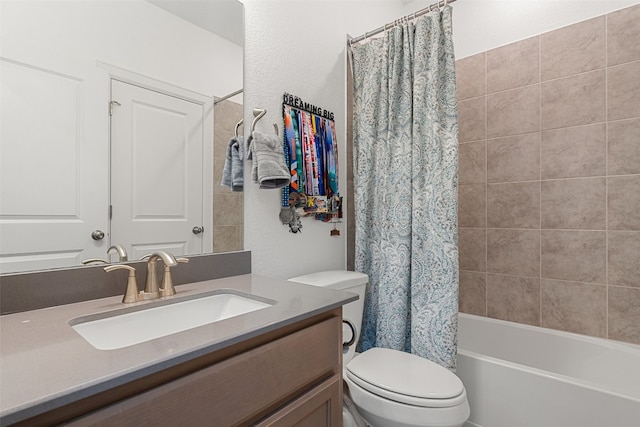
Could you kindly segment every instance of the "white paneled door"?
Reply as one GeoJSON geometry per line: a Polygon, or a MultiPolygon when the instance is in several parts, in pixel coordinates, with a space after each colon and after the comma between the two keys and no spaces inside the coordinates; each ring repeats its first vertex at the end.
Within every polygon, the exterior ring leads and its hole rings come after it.
{"type": "Polygon", "coordinates": [[[67,68],[59,61],[35,64],[0,58],[0,273],[5,273],[79,265],[84,258],[105,258],[108,241],[108,182],[107,178],[108,137],[106,131],[108,122],[100,95],[101,87],[94,68],[67,68]]]}
{"type": "Polygon", "coordinates": [[[190,101],[116,80],[111,80],[112,113],[111,122],[111,242],[124,245],[132,260],[157,250],[167,250],[175,255],[198,254],[203,252],[204,235],[212,230],[204,230],[203,217],[203,128],[204,106],[190,101]]]}

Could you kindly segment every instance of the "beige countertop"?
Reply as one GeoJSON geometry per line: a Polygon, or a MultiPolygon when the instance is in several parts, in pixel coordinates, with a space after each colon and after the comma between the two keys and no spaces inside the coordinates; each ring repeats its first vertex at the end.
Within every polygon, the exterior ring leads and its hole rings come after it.
{"type": "Polygon", "coordinates": [[[355,294],[250,275],[237,276],[176,286],[177,294],[172,297],[126,305],[121,303],[122,296],[112,297],[8,315],[0,316],[0,426],[8,425],[159,371],[340,306],[358,298],[355,294]],[[170,300],[212,291],[219,289],[231,289],[276,301],[274,305],[260,310],[116,350],[97,350],[71,328],[68,321],[78,317],[121,309],[125,307],[162,303],[170,300]]]}

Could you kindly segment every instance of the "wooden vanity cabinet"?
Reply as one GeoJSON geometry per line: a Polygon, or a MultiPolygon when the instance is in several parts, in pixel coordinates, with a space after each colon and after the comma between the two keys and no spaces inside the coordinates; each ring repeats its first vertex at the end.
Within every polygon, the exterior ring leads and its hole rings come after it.
{"type": "Polygon", "coordinates": [[[47,425],[60,422],[72,426],[245,426],[254,425],[263,427],[308,426],[342,426],[341,312],[339,308],[237,344],[108,392],[80,401],[51,413],[47,420],[47,413],[25,422],[29,425],[47,425]]]}

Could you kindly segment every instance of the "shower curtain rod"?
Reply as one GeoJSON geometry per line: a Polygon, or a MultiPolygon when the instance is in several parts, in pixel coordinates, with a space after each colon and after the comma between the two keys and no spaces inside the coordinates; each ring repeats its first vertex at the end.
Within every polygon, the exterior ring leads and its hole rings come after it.
{"type": "Polygon", "coordinates": [[[218,103],[228,99],[243,92],[243,89],[239,89],[225,96],[214,101],[214,105],[218,103]]]}
{"type": "Polygon", "coordinates": [[[435,7],[442,7],[449,3],[452,3],[458,0],[441,0],[441,1],[434,3],[429,6],[407,15],[383,26],[375,29],[360,36],[349,40],[349,45],[352,45],[361,41],[365,40],[367,38],[385,31],[392,28],[404,20],[409,19],[414,19],[427,13],[435,7]]]}

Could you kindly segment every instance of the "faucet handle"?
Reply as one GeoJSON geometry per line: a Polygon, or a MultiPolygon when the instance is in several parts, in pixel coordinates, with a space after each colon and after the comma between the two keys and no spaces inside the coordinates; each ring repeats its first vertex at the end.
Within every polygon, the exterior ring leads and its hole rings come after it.
{"type": "Polygon", "coordinates": [[[105,272],[110,272],[115,270],[124,269],[129,270],[126,291],[122,301],[124,303],[130,303],[137,302],[139,296],[136,277],[135,274],[135,268],[127,265],[113,265],[104,267],[105,272]]]}
{"type": "MultiPolygon", "coordinates": [[[[171,275],[170,268],[166,263],[164,266],[164,272],[161,286],[159,291],[161,296],[170,296],[176,294],[175,290],[171,275]]],[[[182,257],[180,258],[176,258],[176,262],[181,263],[188,263],[190,259],[182,257]]]]}

